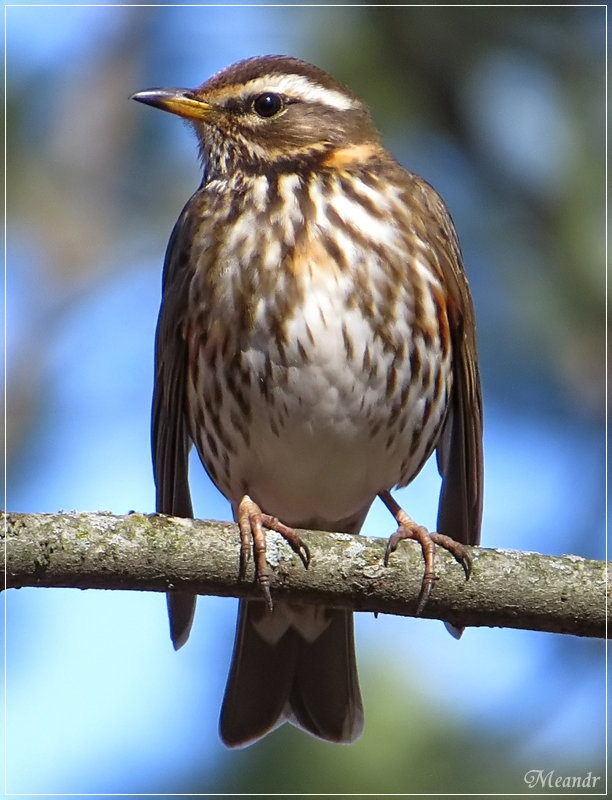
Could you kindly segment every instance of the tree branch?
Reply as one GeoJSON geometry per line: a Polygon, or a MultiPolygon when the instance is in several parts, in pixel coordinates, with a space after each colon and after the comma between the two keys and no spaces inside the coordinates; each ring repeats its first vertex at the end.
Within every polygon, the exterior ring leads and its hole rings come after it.
{"type": "MultiPolygon", "coordinates": [[[[200,594],[261,598],[258,587],[253,583],[252,559],[246,581],[238,582],[239,536],[236,524],[137,514],[117,516],[106,513],[34,514],[2,513],[5,542],[2,557],[7,589],[26,586],[118,589],[160,591],[181,587],[200,594]]],[[[607,563],[573,556],[552,557],[529,552],[472,548],[473,566],[471,578],[466,582],[462,567],[446,552],[437,547],[436,570],[438,579],[422,616],[442,619],[457,625],[510,627],[596,637],[606,637],[607,563]]],[[[313,556],[308,571],[278,533],[267,532],[267,556],[273,597],[357,610],[413,616],[424,568],[420,548],[415,542],[402,542],[386,568],[383,563],[386,540],[345,534],[305,531],[301,533],[313,556]]]]}

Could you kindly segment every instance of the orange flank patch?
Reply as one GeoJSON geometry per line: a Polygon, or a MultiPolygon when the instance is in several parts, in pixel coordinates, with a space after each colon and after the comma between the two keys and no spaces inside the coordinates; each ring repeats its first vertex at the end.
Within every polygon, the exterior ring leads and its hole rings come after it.
{"type": "Polygon", "coordinates": [[[322,167],[330,167],[334,169],[341,169],[356,164],[364,163],[374,156],[380,153],[381,149],[380,145],[372,143],[361,143],[363,144],[352,145],[334,150],[322,162],[322,167]]]}

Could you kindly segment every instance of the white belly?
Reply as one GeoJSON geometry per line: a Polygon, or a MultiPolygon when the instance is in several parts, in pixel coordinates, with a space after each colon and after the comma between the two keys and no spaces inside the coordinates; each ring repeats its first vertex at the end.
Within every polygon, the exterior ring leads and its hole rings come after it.
{"type": "Polygon", "coordinates": [[[437,369],[421,367],[427,360],[423,340],[413,336],[408,306],[394,321],[395,347],[387,347],[358,308],[346,308],[346,290],[339,284],[336,292],[308,291],[297,314],[289,321],[286,345],[273,343],[263,307],[240,358],[240,372],[255,376],[246,386],[229,377],[222,357],[216,358],[216,368],[205,367],[198,394],[213,399],[220,387],[224,400],[217,412],[222,435],[217,435],[214,424],[206,424],[208,436],[199,436],[197,442],[202,461],[221,490],[235,505],[246,492],[265,510],[290,525],[342,528],[342,522],[364,517],[378,492],[411,479],[428,455],[442,419],[451,377],[440,351],[437,369]],[[445,371],[443,397],[434,401],[438,369],[445,371]],[[417,360],[409,358],[411,346],[420,351],[417,360]],[[249,408],[249,421],[244,423],[244,408],[249,408]],[[416,374],[412,374],[415,362],[421,366],[416,374]]]}

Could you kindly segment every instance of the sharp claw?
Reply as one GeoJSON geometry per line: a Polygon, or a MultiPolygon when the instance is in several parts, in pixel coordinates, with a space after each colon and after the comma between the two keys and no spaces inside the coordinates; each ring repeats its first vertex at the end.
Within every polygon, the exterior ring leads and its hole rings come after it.
{"type": "Polygon", "coordinates": [[[259,584],[261,589],[264,596],[264,601],[266,605],[268,612],[272,614],[273,608],[273,603],[270,588],[268,575],[264,575],[259,580],[259,584]]]}
{"type": "Polygon", "coordinates": [[[397,533],[389,538],[386,546],[384,558],[383,562],[385,567],[388,567],[391,554],[396,551],[397,545],[396,539],[397,533]]]}
{"type": "Polygon", "coordinates": [[[249,558],[249,551],[247,550],[241,545],[240,555],[239,570],[239,580],[244,580],[246,574],[246,570],[249,558]]]}
{"type": "Polygon", "coordinates": [[[426,605],[433,589],[434,584],[438,577],[433,573],[426,572],[423,577],[420,591],[415,612],[415,616],[420,616],[426,605]]]}

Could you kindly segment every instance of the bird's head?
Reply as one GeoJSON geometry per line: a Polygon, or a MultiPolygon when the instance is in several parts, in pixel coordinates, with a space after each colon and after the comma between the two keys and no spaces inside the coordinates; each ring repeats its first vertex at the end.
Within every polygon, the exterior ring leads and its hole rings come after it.
{"type": "Polygon", "coordinates": [[[294,171],[301,165],[314,166],[333,159],[335,154],[351,160],[366,160],[369,153],[380,147],[380,138],[372,122],[368,108],[353,92],[322,70],[298,59],[284,56],[265,56],[247,59],[225,68],[196,89],[153,89],[136,93],[132,98],[190,120],[195,128],[200,144],[201,153],[209,175],[229,174],[238,167],[246,174],[273,171],[294,171]]]}

